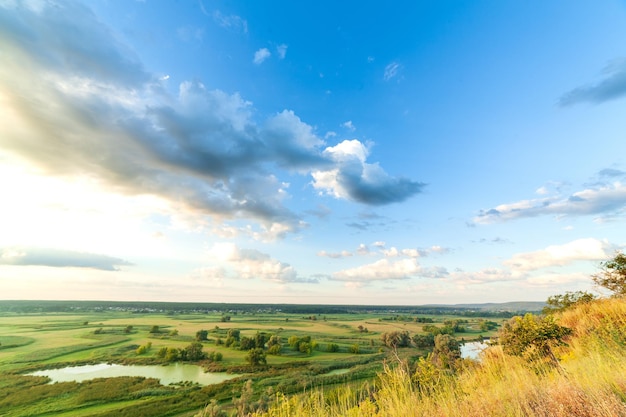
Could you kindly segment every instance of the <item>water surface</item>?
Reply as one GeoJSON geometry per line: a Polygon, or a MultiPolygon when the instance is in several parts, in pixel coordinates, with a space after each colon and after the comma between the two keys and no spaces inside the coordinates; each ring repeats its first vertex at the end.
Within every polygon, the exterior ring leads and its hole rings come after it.
{"type": "Polygon", "coordinates": [[[203,385],[209,385],[218,383],[241,376],[237,374],[217,373],[206,372],[199,366],[187,364],[171,364],[166,366],[156,365],[123,365],[102,363],[102,364],[67,367],[65,368],[43,370],[34,372],[28,375],[41,376],[46,376],[50,378],[52,383],[57,382],[69,382],[73,381],[78,382],[98,378],[105,378],[125,376],[138,376],[158,379],[162,385],[168,385],[174,383],[185,381],[191,381],[203,385]]]}
{"type": "Polygon", "coordinates": [[[461,344],[460,348],[461,352],[461,357],[476,360],[478,360],[481,352],[489,346],[487,343],[476,341],[478,342],[468,342],[461,344]]]}

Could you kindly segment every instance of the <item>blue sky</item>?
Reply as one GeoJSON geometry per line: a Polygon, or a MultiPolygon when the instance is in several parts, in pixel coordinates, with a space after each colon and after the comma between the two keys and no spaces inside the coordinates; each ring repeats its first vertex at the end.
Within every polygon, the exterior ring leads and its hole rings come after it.
{"type": "Polygon", "coordinates": [[[278,303],[413,304],[545,300],[550,294],[593,289],[590,278],[598,264],[626,246],[626,48],[626,2],[534,1],[297,2],[277,1],[1,1],[0,13],[0,297],[4,299],[92,299],[278,303]]]}

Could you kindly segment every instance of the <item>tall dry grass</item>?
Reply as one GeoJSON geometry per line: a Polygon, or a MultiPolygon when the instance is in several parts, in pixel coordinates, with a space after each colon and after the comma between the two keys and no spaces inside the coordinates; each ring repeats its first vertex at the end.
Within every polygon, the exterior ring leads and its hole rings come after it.
{"type": "Polygon", "coordinates": [[[330,397],[321,390],[290,398],[279,396],[268,412],[255,414],[259,417],[324,416],[405,417],[482,417],[486,416],[589,417],[607,417],[626,416],[626,301],[619,299],[606,299],[579,306],[556,316],[559,324],[571,328],[573,332],[566,346],[559,347],[556,351],[561,367],[556,367],[544,362],[528,362],[521,358],[505,355],[500,347],[494,346],[484,353],[480,364],[467,364],[454,377],[444,372],[435,372],[424,365],[417,376],[403,364],[387,368],[379,377],[375,389],[357,392],[349,386],[330,397]],[[431,383],[424,384],[424,377],[431,383]]]}

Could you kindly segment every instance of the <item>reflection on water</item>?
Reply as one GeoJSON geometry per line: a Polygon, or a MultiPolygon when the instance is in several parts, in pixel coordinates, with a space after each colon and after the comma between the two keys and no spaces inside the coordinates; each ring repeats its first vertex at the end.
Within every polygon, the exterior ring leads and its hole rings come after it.
{"type": "Polygon", "coordinates": [[[174,383],[185,381],[191,381],[203,385],[209,385],[218,383],[241,376],[237,374],[217,373],[204,372],[200,366],[185,364],[173,364],[165,366],[153,365],[148,366],[107,364],[102,364],[79,366],[37,371],[30,374],[36,376],[46,376],[50,378],[52,383],[57,382],[69,382],[73,381],[78,382],[98,378],[105,378],[125,376],[138,376],[158,379],[162,385],[168,385],[174,383]]]}
{"type": "Polygon", "coordinates": [[[461,344],[460,349],[461,353],[461,357],[469,359],[478,360],[481,352],[489,346],[487,343],[481,342],[468,342],[461,344]]]}

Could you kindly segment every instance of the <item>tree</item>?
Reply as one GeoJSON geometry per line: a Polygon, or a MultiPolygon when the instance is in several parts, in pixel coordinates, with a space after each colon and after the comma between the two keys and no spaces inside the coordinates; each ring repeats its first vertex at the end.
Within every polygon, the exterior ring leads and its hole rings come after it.
{"type": "Polygon", "coordinates": [[[153,325],[150,330],[149,333],[153,334],[157,334],[160,333],[159,326],[157,325],[153,325]]]}
{"type": "Polygon", "coordinates": [[[227,337],[230,338],[232,337],[235,341],[239,341],[240,339],[240,330],[236,329],[229,329],[227,333],[227,337]]]}
{"type": "Polygon", "coordinates": [[[129,325],[125,327],[124,332],[127,334],[131,333],[133,329],[133,326],[131,325],[129,325]]]}
{"type": "Polygon", "coordinates": [[[610,290],[616,297],[626,296],[626,255],[621,252],[617,252],[613,258],[601,263],[601,270],[599,273],[592,275],[593,281],[599,286],[610,290]]]}
{"type": "Polygon", "coordinates": [[[535,357],[544,358],[548,358],[552,364],[558,366],[558,361],[553,352],[553,347],[565,344],[564,339],[567,335],[571,334],[571,329],[558,325],[555,321],[553,316],[548,316],[540,317],[527,313],[524,317],[517,316],[504,323],[500,331],[499,338],[499,342],[502,346],[505,353],[519,356],[523,356],[531,359],[535,357]]]}
{"type": "Polygon", "coordinates": [[[200,330],[196,332],[196,340],[199,341],[204,341],[208,340],[208,330],[200,330]]]}
{"type": "Polygon", "coordinates": [[[246,354],[246,359],[249,364],[255,366],[262,364],[266,364],[266,355],[263,349],[261,348],[256,348],[249,350],[247,356],[246,354]]]}
{"type": "Polygon", "coordinates": [[[455,370],[459,359],[461,358],[459,342],[453,337],[447,334],[441,334],[434,337],[434,349],[430,356],[432,363],[441,369],[448,369],[455,370]]]}
{"type": "Polygon", "coordinates": [[[240,340],[239,347],[240,350],[246,350],[246,351],[254,348],[257,347],[255,343],[254,339],[250,338],[246,336],[242,336],[240,340]]]}
{"type": "Polygon", "coordinates": [[[390,348],[405,347],[410,346],[411,340],[409,336],[409,331],[398,332],[400,331],[394,331],[392,332],[384,333],[381,335],[381,339],[384,345],[390,348]]]}
{"type": "Polygon", "coordinates": [[[181,355],[180,354],[181,351],[179,349],[171,347],[167,347],[166,350],[164,358],[167,362],[174,362],[179,360],[181,355]]]}
{"type": "Polygon", "coordinates": [[[254,337],[254,339],[255,347],[260,348],[264,348],[267,338],[266,339],[266,334],[257,331],[254,337]]]}
{"type": "Polygon", "coordinates": [[[412,339],[415,346],[422,349],[431,347],[435,346],[435,337],[433,334],[429,333],[428,334],[422,335],[414,335],[412,339]]]}
{"type": "Polygon", "coordinates": [[[279,355],[282,349],[282,345],[281,341],[280,336],[276,335],[272,335],[269,339],[267,343],[268,349],[268,353],[274,355],[279,355]]]}
{"type": "Polygon", "coordinates": [[[577,291],[575,292],[567,292],[564,294],[560,294],[549,297],[546,302],[546,306],[542,309],[544,314],[548,314],[559,311],[562,311],[578,304],[591,302],[597,297],[589,292],[581,291],[577,291]]]}
{"type": "Polygon", "coordinates": [[[206,358],[206,354],[203,350],[203,345],[199,342],[193,342],[184,349],[181,354],[183,360],[194,361],[201,360],[206,358]]]}

